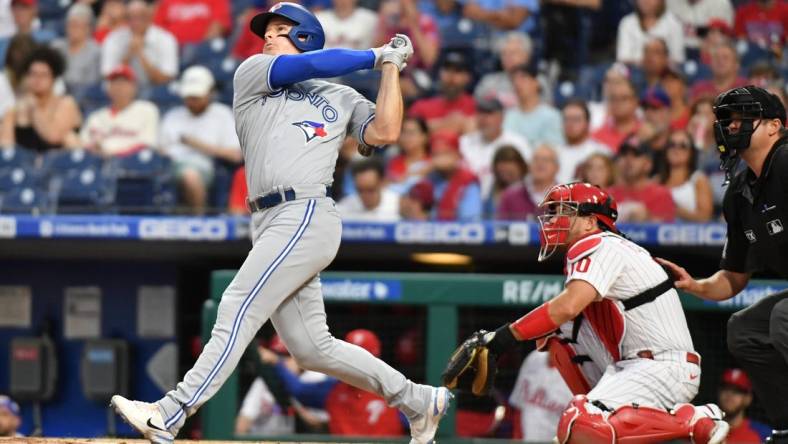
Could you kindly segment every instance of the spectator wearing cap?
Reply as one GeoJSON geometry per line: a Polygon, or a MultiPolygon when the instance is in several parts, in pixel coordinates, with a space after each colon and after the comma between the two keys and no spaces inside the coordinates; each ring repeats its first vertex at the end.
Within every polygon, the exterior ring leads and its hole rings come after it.
{"type": "Polygon", "coordinates": [[[76,102],[72,96],[55,94],[55,80],[64,72],[65,62],[58,52],[48,47],[39,47],[30,55],[25,64],[25,77],[26,93],[16,101],[14,116],[14,131],[16,144],[41,152],[52,149],[66,147],[72,148],[78,145],[76,131],[82,123],[82,115],[76,102]]]}
{"type": "Polygon", "coordinates": [[[530,144],[534,146],[546,143],[556,146],[565,143],[564,139],[560,112],[550,105],[544,103],[540,94],[540,86],[535,69],[529,65],[520,65],[509,74],[518,100],[517,106],[507,109],[504,115],[503,128],[518,134],[525,138],[530,144]]]}
{"type": "Polygon", "coordinates": [[[147,147],[152,147],[156,146],[159,125],[159,110],[153,103],[137,99],[137,86],[135,73],[130,66],[122,65],[112,70],[106,77],[107,84],[106,88],[111,104],[94,112],[90,115],[82,128],[81,135],[82,144],[85,148],[107,157],[128,155],[147,147]]]}
{"type": "Polygon", "coordinates": [[[635,137],[631,137],[623,143],[617,155],[617,176],[621,181],[617,184],[609,187],[608,191],[618,204],[618,220],[622,222],[672,222],[675,218],[675,207],[670,190],[650,178],[650,174],[653,168],[653,155],[648,146],[642,143],[635,137]]]}
{"type": "Polygon", "coordinates": [[[325,48],[336,48],[367,49],[375,46],[376,30],[378,23],[378,16],[372,10],[357,6],[357,0],[332,0],[333,7],[315,13],[325,32],[325,48]]]}
{"type": "Polygon", "coordinates": [[[520,135],[510,130],[503,130],[503,105],[495,98],[481,99],[477,104],[477,130],[461,136],[459,141],[460,151],[468,169],[475,174],[480,183],[482,196],[489,196],[494,180],[494,173],[492,169],[493,158],[499,147],[506,145],[514,147],[523,159],[530,160],[531,148],[527,140],[520,135]]]}
{"type": "Polygon", "coordinates": [[[144,0],[132,0],[127,4],[128,26],[119,28],[109,34],[102,45],[102,51],[101,70],[103,75],[107,75],[119,65],[126,65],[131,66],[137,78],[138,84],[142,91],[146,91],[150,86],[163,84],[175,78],[178,72],[178,44],[176,38],[168,31],[157,26],[152,23],[152,7],[144,0]]]}
{"type": "Polygon", "coordinates": [[[537,205],[541,203],[546,192],[553,186],[557,184],[557,176],[559,169],[557,152],[548,145],[541,145],[534,150],[527,175],[520,181],[510,186],[503,192],[496,211],[496,220],[515,220],[520,221],[533,219],[538,210],[537,205]]]}
{"type": "Polygon", "coordinates": [[[644,118],[642,123],[638,130],[637,135],[641,142],[646,144],[654,155],[654,173],[664,165],[664,153],[670,133],[672,116],[671,111],[671,102],[670,98],[664,90],[660,86],[656,86],[649,89],[645,92],[641,101],[641,105],[643,109],[644,118]]]}
{"type": "Polygon", "coordinates": [[[622,142],[628,137],[637,132],[641,124],[641,120],[638,116],[638,99],[635,88],[628,79],[620,79],[606,85],[605,92],[605,101],[607,105],[607,116],[603,125],[592,132],[592,138],[608,147],[613,153],[617,152],[622,142]]]}
{"type": "Polygon", "coordinates": [[[712,49],[719,45],[729,43],[735,39],[734,32],[732,26],[723,20],[719,19],[713,19],[703,35],[700,48],[700,62],[708,67],[711,63],[711,55],[712,49]]]}
{"type": "Polygon", "coordinates": [[[690,116],[690,107],[687,102],[687,86],[686,81],[683,75],[679,70],[669,69],[663,75],[660,84],[662,88],[670,99],[671,113],[671,121],[670,125],[672,129],[685,129],[688,123],[690,116]]]}
{"type": "Polygon", "coordinates": [[[433,171],[424,179],[432,185],[434,205],[432,219],[442,221],[477,221],[481,219],[482,213],[482,199],[478,180],[472,172],[464,167],[459,151],[457,135],[446,131],[433,134],[431,141],[433,171]]]}
{"type": "Polygon", "coordinates": [[[155,25],[171,33],[176,39],[180,45],[189,44],[196,44],[209,39],[219,38],[229,33],[232,23],[229,0],[160,0],[153,19],[155,25]]]}
{"type": "Polygon", "coordinates": [[[719,94],[727,90],[747,85],[747,79],[739,75],[739,70],[740,66],[738,53],[732,43],[729,42],[717,45],[710,50],[710,67],[712,75],[711,79],[704,79],[696,81],[691,88],[690,95],[693,102],[704,97],[716,98],[719,94]]]}
{"type": "Polygon", "coordinates": [[[743,370],[731,367],[723,372],[718,392],[718,405],[725,414],[724,420],[729,423],[730,427],[726,442],[730,444],[760,444],[771,434],[771,428],[747,417],[746,410],[751,405],[753,398],[751,381],[743,370]]]}
{"type": "Polygon", "coordinates": [[[788,33],[788,3],[783,0],[751,0],[736,9],[734,29],[735,35],[741,39],[746,39],[762,48],[779,49],[786,41],[786,33],[788,33]]]}
{"type": "Polygon", "coordinates": [[[53,42],[52,47],[59,51],[64,59],[68,60],[65,72],[63,76],[68,91],[80,98],[87,88],[96,84],[101,80],[100,65],[101,51],[99,46],[93,38],[94,13],[90,7],[82,3],[75,3],[70,7],[66,16],[66,36],[53,42]]]}
{"type": "MultiPolygon", "coordinates": [[[[329,431],[332,435],[376,437],[399,436],[404,434],[404,427],[398,410],[387,405],[382,397],[339,381],[330,391],[326,400],[326,410],[329,415],[329,431]]],[[[346,342],[360,347],[376,357],[381,357],[381,341],[374,332],[364,329],[357,329],[349,332],[345,338],[346,342]]]]}
{"type": "Polygon", "coordinates": [[[669,49],[670,60],[675,63],[681,63],[685,60],[684,33],[681,22],[666,8],[665,0],[635,0],[635,11],[623,17],[619,24],[617,36],[616,55],[616,60],[620,62],[637,65],[642,64],[644,45],[649,38],[656,37],[664,39],[669,49]]]}
{"type": "Polygon", "coordinates": [[[562,109],[562,114],[564,134],[567,143],[557,148],[560,168],[557,179],[558,183],[568,183],[577,177],[578,169],[590,155],[597,153],[612,157],[612,151],[606,146],[590,138],[590,114],[586,102],[577,98],[566,102],[562,109]]]}
{"type": "Polygon", "coordinates": [[[421,118],[426,121],[431,133],[438,131],[450,132],[459,135],[473,130],[475,123],[475,102],[472,96],[466,91],[472,80],[471,66],[467,57],[463,52],[451,50],[445,53],[440,65],[439,76],[439,93],[433,97],[416,100],[408,111],[408,115],[421,118]]]}
{"type": "Polygon", "coordinates": [[[0,437],[18,437],[23,436],[17,432],[21,424],[20,409],[18,404],[11,398],[5,395],[0,395],[0,437]]]}
{"type": "Polygon", "coordinates": [[[184,70],[179,83],[179,93],[185,104],[169,111],[163,118],[160,125],[159,144],[163,153],[172,157],[176,175],[180,184],[185,204],[194,212],[198,214],[203,212],[207,203],[207,192],[213,182],[214,174],[214,161],[221,161],[234,165],[240,164],[242,157],[239,141],[235,129],[235,123],[232,111],[227,105],[214,102],[214,79],[210,71],[202,66],[196,65],[184,70]]]}
{"type": "Polygon", "coordinates": [[[506,109],[517,105],[518,100],[511,81],[510,74],[512,70],[521,65],[530,64],[533,51],[533,44],[531,38],[525,33],[517,31],[509,31],[497,43],[495,48],[499,58],[501,70],[485,74],[478,83],[474,91],[474,96],[477,101],[494,97],[500,101],[506,109]]]}
{"type": "Polygon", "coordinates": [[[425,121],[415,117],[404,117],[398,144],[399,154],[388,160],[386,167],[386,179],[394,191],[404,191],[414,183],[422,179],[427,173],[431,166],[429,160],[429,131],[425,121]]]}
{"type": "Polygon", "coordinates": [[[666,0],[667,8],[682,24],[684,31],[684,40],[686,48],[690,50],[697,51],[700,47],[702,35],[706,32],[712,20],[722,20],[729,26],[733,26],[733,8],[730,0],[666,0]]]}
{"type": "Polygon", "coordinates": [[[430,220],[432,211],[434,204],[434,188],[431,182],[424,180],[411,186],[407,193],[403,194],[400,199],[400,215],[403,220],[418,221],[425,221],[430,220]]]}
{"type": "Polygon", "coordinates": [[[385,186],[384,164],[379,160],[372,158],[360,160],[350,166],[356,193],[345,197],[337,204],[337,208],[343,220],[348,221],[381,222],[393,222],[399,220],[399,195],[385,186]]]}

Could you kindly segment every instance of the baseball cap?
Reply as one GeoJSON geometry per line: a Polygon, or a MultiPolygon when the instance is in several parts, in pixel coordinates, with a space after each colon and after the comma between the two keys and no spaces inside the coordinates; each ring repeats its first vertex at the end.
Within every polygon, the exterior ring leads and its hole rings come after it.
{"type": "Polygon", "coordinates": [[[434,188],[430,181],[424,180],[413,185],[409,190],[407,194],[408,197],[420,203],[425,210],[430,210],[434,204],[434,188]]]}
{"type": "Polygon", "coordinates": [[[493,97],[490,97],[479,100],[476,105],[477,112],[483,112],[487,113],[494,112],[498,112],[503,110],[503,106],[497,98],[493,97]]]}
{"type": "Polygon", "coordinates": [[[204,97],[210,93],[214,86],[214,79],[209,69],[202,66],[196,65],[190,67],[184,71],[181,77],[179,88],[179,92],[182,98],[193,97],[204,97]]]}
{"type": "Polygon", "coordinates": [[[459,135],[452,131],[443,130],[434,132],[430,137],[430,149],[431,153],[449,151],[459,151],[459,135]]]}
{"type": "Polygon", "coordinates": [[[729,24],[724,20],[720,18],[714,18],[708,22],[707,28],[707,32],[712,30],[716,30],[721,32],[726,35],[732,37],[734,34],[733,30],[729,24]]]}
{"type": "Polygon", "coordinates": [[[648,89],[645,93],[641,101],[642,106],[645,108],[669,108],[671,105],[671,99],[662,87],[655,86],[648,89]]]}
{"type": "Polygon", "coordinates": [[[4,408],[14,415],[19,417],[20,413],[20,409],[18,404],[14,400],[9,397],[5,395],[0,395],[0,408],[4,408]]]}
{"type": "Polygon", "coordinates": [[[374,332],[366,329],[356,329],[351,331],[346,335],[345,340],[347,342],[358,346],[366,350],[374,356],[379,358],[381,354],[381,344],[380,340],[374,332]]]}
{"type": "Polygon", "coordinates": [[[111,70],[106,77],[107,80],[113,80],[117,78],[124,78],[132,82],[136,82],[136,74],[130,66],[126,65],[119,65],[111,70]]]}
{"type": "Polygon", "coordinates": [[[729,386],[745,392],[751,392],[752,386],[747,374],[743,370],[735,368],[730,368],[723,372],[721,384],[723,386],[729,386]]]}
{"type": "Polygon", "coordinates": [[[440,65],[441,68],[449,68],[464,71],[471,71],[470,63],[468,59],[464,53],[458,50],[453,50],[445,53],[440,65]]]}

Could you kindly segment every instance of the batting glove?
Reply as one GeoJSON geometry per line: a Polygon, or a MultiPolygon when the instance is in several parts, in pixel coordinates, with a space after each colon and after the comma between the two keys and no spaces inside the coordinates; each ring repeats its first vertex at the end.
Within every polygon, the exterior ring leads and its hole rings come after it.
{"type": "Polygon", "coordinates": [[[381,69],[384,63],[394,63],[400,72],[405,68],[407,60],[413,55],[414,51],[413,46],[409,37],[403,34],[396,34],[389,43],[381,47],[372,49],[375,54],[375,69],[381,69]]]}

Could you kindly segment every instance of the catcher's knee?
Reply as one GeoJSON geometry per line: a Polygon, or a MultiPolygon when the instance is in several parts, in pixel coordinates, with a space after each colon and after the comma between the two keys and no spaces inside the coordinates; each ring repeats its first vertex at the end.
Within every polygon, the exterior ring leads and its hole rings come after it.
{"type": "Polygon", "coordinates": [[[557,440],[559,444],[614,444],[616,435],[612,425],[607,421],[608,413],[589,403],[585,395],[576,395],[560,418],[557,431],[557,440]]]}

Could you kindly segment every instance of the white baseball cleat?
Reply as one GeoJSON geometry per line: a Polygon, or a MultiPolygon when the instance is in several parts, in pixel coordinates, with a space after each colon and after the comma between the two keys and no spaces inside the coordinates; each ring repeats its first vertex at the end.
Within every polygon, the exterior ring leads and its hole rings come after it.
{"type": "Polygon", "coordinates": [[[440,421],[447,411],[451,401],[454,397],[448,389],[444,387],[433,388],[432,401],[427,412],[414,421],[411,421],[411,439],[410,444],[430,444],[434,443],[434,437],[440,421]]]}
{"type": "Polygon", "coordinates": [[[112,406],[119,416],[152,443],[157,444],[169,444],[173,443],[175,438],[173,434],[165,428],[164,421],[158,408],[155,404],[138,401],[129,400],[119,395],[115,395],[111,399],[110,405],[112,406]]]}

